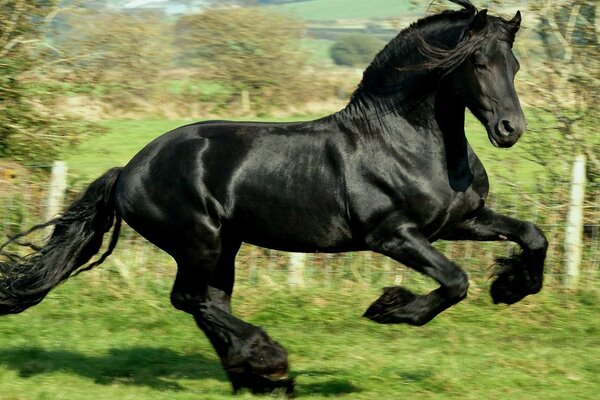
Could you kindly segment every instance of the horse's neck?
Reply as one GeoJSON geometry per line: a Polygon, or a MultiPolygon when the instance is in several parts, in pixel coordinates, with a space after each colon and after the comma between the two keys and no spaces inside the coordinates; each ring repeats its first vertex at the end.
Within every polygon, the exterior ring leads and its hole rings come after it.
{"type": "MultiPolygon", "coordinates": [[[[420,143],[419,147],[422,151],[427,152],[426,157],[433,157],[437,154],[445,154],[445,160],[441,159],[447,170],[452,185],[458,190],[463,190],[472,181],[473,175],[470,169],[469,158],[474,156],[469,146],[464,130],[465,114],[465,107],[458,99],[454,98],[441,89],[437,89],[426,96],[412,103],[405,103],[395,109],[382,110],[381,104],[376,101],[351,103],[343,110],[339,114],[356,121],[353,125],[360,128],[353,134],[360,135],[375,134],[378,138],[383,140],[381,144],[387,148],[398,147],[406,148],[406,143],[420,143]]],[[[432,164],[437,159],[431,159],[432,164]]]]}
{"type": "MultiPolygon", "coordinates": [[[[337,114],[343,118],[362,122],[356,124],[370,130],[380,132],[394,141],[418,140],[413,135],[419,135],[418,141],[427,140],[437,143],[441,146],[445,141],[447,147],[461,144],[466,139],[464,135],[464,119],[465,107],[438,89],[424,94],[422,98],[404,99],[393,106],[393,101],[388,98],[382,99],[376,96],[367,96],[353,101],[345,108],[337,114]]],[[[366,132],[355,132],[360,135],[366,132]]]]}
{"type": "Polygon", "coordinates": [[[413,76],[412,79],[400,79],[397,81],[392,81],[382,82],[380,88],[360,87],[354,94],[351,100],[342,112],[354,117],[358,117],[366,119],[380,119],[388,115],[395,115],[400,116],[413,114],[416,111],[420,112],[432,107],[428,105],[434,93],[436,82],[434,77],[430,77],[426,74],[421,74],[418,79],[413,76]]]}

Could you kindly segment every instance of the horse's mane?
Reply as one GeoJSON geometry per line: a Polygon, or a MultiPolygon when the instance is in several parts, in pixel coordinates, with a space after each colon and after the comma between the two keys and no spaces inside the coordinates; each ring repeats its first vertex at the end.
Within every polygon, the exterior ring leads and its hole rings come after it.
{"type": "MultiPolygon", "coordinates": [[[[464,7],[457,11],[447,11],[420,19],[403,30],[379,52],[363,74],[363,78],[351,99],[351,103],[370,95],[393,95],[397,98],[401,91],[404,99],[409,98],[424,74],[435,74],[435,79],[429,79],[430,83],[446,75],[459,66],[495,32],[502,31],[506,33],[503,25],[506,21],[496,17],[489,17],[490,22],[479,35],[470,36],[465,34],[477,14],[477,9],[467,0],[449,0],[464,7]]],[[[513,42],[514,36],[507,35],[505,40],[513,42]]]]}

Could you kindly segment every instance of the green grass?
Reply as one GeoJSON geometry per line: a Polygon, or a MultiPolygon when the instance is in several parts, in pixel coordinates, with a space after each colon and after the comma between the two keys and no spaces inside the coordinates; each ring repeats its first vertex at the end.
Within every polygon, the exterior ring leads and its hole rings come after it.
{"type": "MultiPolygon", "coordinates": [[[[70,177],[73,182],[83,183],[91,181],[108,169],[115,166],[123,166],[140,150],[148,143],[159,135],[177,127],[195,121],[189,120],[116,120],[106,121],[101,124],[109,131],[101,135],[96,135],[87,140],[76,149],[63,156],[68,164],[70,177]]],[[[543,174],[543,169],[538,165],[528,160],[526,156],[526,145],[519,143],[511,149],[497,149],[490,144],[484,129],[479,122],[469,115],[466,123],[469,140],[488,171],[492,183],[500,185],[503,180],[513,179],[525,185],[534,185],[537,175],[543,174]]],[[[321,116],[311,117],[278,118],[263,118],[264,121],[305,120],[321,116]]]]}
{"type": "MultiPolygon", "coordinates": [[[[124,165],[139,151],[147,144],[160,135],[180,126],[194,122],[194,120],[161,120],[148,119],[144,120],[109,120],[99,123],[102,127],[107,129],[106,133],[94,135],[85,141],[75,149],[67,152],[63,156],[69,167],[69,175],[72,181],[79,182],[87,182],[93,180],[109,168],[124,165]]],[[[287,119],[275,118],[266,119],[272,121],[307,119],[301,117],[287,119]]]]}
{"type": "Polygon", "coordinates": [[[108,129],[106,133],[93,136],[85,141],[74,150],[63,155],[69,167],[69,175],[72,180],[88,182],[94,179],[106,170],[112,167],[125,165],[143,146],[158,136],[178,126],[183,125],[193,121],[155,120],[113,120],[102,122],[102,126],[108,129]]]}
{"type": "Polygon", "coordinates": [[[405,15],[407,12],[414,11],[415,7],[407,0],[371,0],[367,1],[361,0],[311,0],[306,1],[273,6],[267,7],[273,11],[291,15],[297,18],[309,21],[324,21],[344,19],[356,19],[387,18],[405,15]]]}
{"type": "Polygon", "coordinates": [[[330,50],[334,43],[334,40],[321,39],[317,39],[305,38],[301,43],[302,49],[307,50],[310,56],[308,61],[312,64],[320,66],[327,65],[334,65],[330,54],[330,50]]]}
{"type": "MultiPolygon", "coordinates": [[[[253,324],[261,326],[288,349],[299,398],[310,400],[336,397],[352,400],[413,398],[424,399],[593,399],[600,391],[600,320],[600,298],[596,291],[570,295],[549,290],[511,307],[493,306],[486,292],[476,290],[464,301],[423,327],[377,325],[361,318],[361,313],[379,294],[378,288],[354,284],[344,284],[334,289],[288,289],[241,285],[234,298],[235,313],[253,324]]],[[[139,277],[126,283],[102,268],[76,278],[57,289],[41,304],[22,314],[0,318],[0,396],[1,400],[76,399],[231,399],[229,385],[212,348],[189,316],[172,309],[167,300],[171,276],[162,276],[151,283],[145,282],[139,277]]],[[[255,398],[248,393],[238,398],[255,398]]]]}

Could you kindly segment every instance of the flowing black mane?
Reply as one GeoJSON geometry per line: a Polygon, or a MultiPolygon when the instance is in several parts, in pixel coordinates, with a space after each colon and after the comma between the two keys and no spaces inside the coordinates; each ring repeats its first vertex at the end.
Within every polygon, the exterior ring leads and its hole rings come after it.
{"type": "Polygon", "coordinates": [[[396,93],[400,90],[410,87],[410,82],[432,70],[430,64],[441,61],[441,53],[448,53],[448,49],[454,48],[474,15],[469,10],[460,10],[441,13],[424,18],[412,24],[403,30],[380,51],[365,71],[362,80],[352,97],[352,102],[367,94],[374,95],[382,95],[396,93]],[[449,31],[454,32],[453,37],[446,36],[439,38],[447,43],[436,43],[435,48],[428,38],[431,32],[446,32],[449,31]],[[450,43],[451,39],[456,43],[450,43]]]}
{"type": "Polygon", "coordinates": [[[403,30],[380,51],[365,71],[362,80],[353,94],[350,104],[374,97],[382,98],[393,97],[388,100],[395,109],[400,103],[418,93],[422,97],[435,87],[440,78],[451,72],[460,65],[492,35],[497,34],[512,44],[515,36],[509,26],[510,22],[498,17],[488,17],[491,23],[482,28],[481,34],[472,36],[467,33],[477,14],[477,9],[467,1],[459,0],[453,2],[462,5],[463,9],[456,11],[447,11],[420,19],[403,30]],[[402,99],[396,95],[403,92],[402,99]],[[423,77],[427,78],[425,83],[423,77]]]}

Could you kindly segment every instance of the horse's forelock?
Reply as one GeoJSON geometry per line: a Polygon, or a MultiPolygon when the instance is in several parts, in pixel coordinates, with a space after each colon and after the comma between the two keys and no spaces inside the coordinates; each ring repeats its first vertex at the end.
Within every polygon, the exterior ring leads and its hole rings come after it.
{"type": "Polygon", "coordinates": [[[490,16],[487,24],[476,34],[469,34],[469,29],[472,22],[472,19],[464,25],[465,28],[463,37],[455,47],[450,47],[445,45],[439,46],[433,45],[427,41],[422,33],[415,34],[416,46],[418,51],[428,59],[423,64],[405,69],[410,70],[436,70],[440,72],[444,75],[450,73],[460,65],[487,41],[496,36],[501,40],[507,41],[512,45],[520,26],[520,12],[513,19],[509,21],[499,17],[490,16]]]}
{"type": "Polygon", "coordinates": [[[508,41],[512,45],[515,39],[516,35],[520,28],[521,19],[521,15],[518,10],[513,19],[509,20],[499,17],[496,22],[498,30],[504,35],[504,40],[508,41]]]}
{"type": "Polygon", "coordinates": [[[463,32],[457,44],[449,42],[435,45],[429,42],[422,32],[415,32],[414,37],[417,51],[427,59],[424,62],[418,65],[408,68],[414,70],[436,70],[444,74],[451,72],[464,62],[471,54],[479,48],[489,35],[489,26],[485,26],[477,35],[468,35],[473,18],[469,19],[460,21],[463,32]]]}

